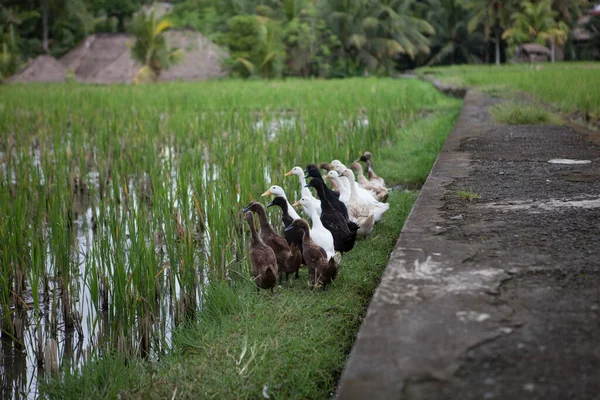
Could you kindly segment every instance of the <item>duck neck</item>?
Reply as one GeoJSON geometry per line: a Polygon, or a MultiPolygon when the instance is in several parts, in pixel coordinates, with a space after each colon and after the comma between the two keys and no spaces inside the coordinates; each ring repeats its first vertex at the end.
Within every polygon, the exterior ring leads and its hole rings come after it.
{"type": "Polygon", "coordinates": [[[347,190],[348,188],[343,184],[341,178],[339,177],[335,177],[333,181],[337,184],[340,195],[345,195],[347,194],[347,190]]]}
{"type": "Polygon", "coordinates": [[[347,177],[350,183],[351,193],[351,197],[353,197],[358,198],[359,196],[356,183],[354,179],[353,173],[350,170],[350,175],[351,176],[347,177]]]}
{"type": "Polygon", "coordinates": [[[262,244],[262,241],[260,237],[255,228],[253,219],[249,220],[248,219],[248,223],[250,228],[252,240],[252,245],[255,245],[262,244]]]}
{"type": "Polygon", "coordinates": [[[312,242],[312,240],[308,231],[304,231],[303,234],[302,243],[304,248],[308,248],[311,246],[312,242]]]}
{"type": "Polygon", "coordinates": [[[273,229],[268,221],[265,210],[261,207],[259,207],[256,212],[257,212],[259,218],[259,222],[261,227],[261,231],[266,231],[271,233],[275,233],[273,229]]]}
{"type": "Polygon", "coordinates": [[[284,193],[281,197],[285,200],[286,207],[282,207],[282,212],[284,216],[288,216],[292,218],[293,220],[300,219],[300,217],[292,206],[289,202],[286,195],[284,193]]]}
{"type": "Polygon", "coordinates": [[[310,188],[305,187],[306,185],[306,180],[304,176],[305,175],[300,174],[296,175],[298,176],[301,188],[301,192],[303,197],[313,197],[309,189],[310,188]]]}
{"type": "Polygon", "coordinates": [[[286,198],[287,208],[287,213],[293,220],[300,219],[300,217],[295,210],[287,200],[286,198]]]}
{"type": "Polygon", "coordinates": [[[329,201],[326,196],[324,186],[323,184],[319,185],[320,184],[317,184],[314,186],[317,192],[318,197],[321,202],[322,209],[325,210],[332,207],[329,201]]]}
{"type": "Polygon", "coordinates": [[[358,181],[362,181],[366,180],[366,179],[363,172],[362,167],[356,169],[356,173],[357,175],[358,181]]]}
{"type": "Polygon", "coordinates": [[[311,208],[307,210],[311,218],[313,224],[312,227],[314,229],[320,229],[324,227],[321,220],[314,207],[311,207],[311,208]]]}
{"type": "Polygon", "coordinates": [[[372,167],[372,163],[371,160],[368,160],[367,163],[367,169],[370,174],[374,176],[376,176],[376,175],[372,167]]]}

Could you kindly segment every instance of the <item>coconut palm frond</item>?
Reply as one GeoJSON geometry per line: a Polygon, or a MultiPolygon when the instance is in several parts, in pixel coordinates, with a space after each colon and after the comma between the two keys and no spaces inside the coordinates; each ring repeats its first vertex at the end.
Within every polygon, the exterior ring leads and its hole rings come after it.
{"type": "Polygon", "coordinates": [[[254,65],[251,61],[247,59],[242,57],[239,57],[235,60],[238,62],[242,64],[247,70],[250,75],[252,75],[253,74],[255,70],[255,66],[254,65]]]}
{"type": "Polygon", "coordinates": [[[157,77],[155,73],[149,66],[145,65],[146,66],[141,67],[134,78],[133,83],[137,84],[145,82],[150,82],[154,81],[158,78],[157,77]]]}

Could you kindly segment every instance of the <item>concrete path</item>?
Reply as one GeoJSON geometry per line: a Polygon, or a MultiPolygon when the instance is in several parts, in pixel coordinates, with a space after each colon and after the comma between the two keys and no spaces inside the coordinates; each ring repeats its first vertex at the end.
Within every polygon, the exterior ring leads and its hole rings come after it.
{"type": "Polygon", "coordinates": [[[462,112],[412,210],[369,308],[367,315],[342,377],[338,399],[600,399],[600,134],[562,126],[503,126],[493,124],[487,109],[497,100],[480,93],[468,92],[462,112]],[[576,159],[581,164],[563,164],[555,159],[576,159]],[[480,196],[469,202],[467,194],[480,196]]]}

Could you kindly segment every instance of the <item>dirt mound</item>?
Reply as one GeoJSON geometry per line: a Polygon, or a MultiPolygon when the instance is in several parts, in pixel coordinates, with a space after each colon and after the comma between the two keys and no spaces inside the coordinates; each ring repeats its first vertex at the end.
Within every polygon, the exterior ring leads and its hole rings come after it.
{"type": "Polygon", "coordinates": [[[182,49],[185,53],[185,57],[182,62],[161,73],[161,80],[169,81],[178,80],[194,81],[195,80],[205,80],[226,75],[226,71],[221,66],[220,60],[227,55],[225,51],[212,43],[201,34],[193,31],[186,30],[182,31],[169,31],[165,33],[167,41],[170,47],[174,47],[182,49]]]}
{"type": "MultiPolygon", "coordinates": [[[[124,34],[92,34],[78,46],[65,55],[60,61],[64,66],[73,70],[78,80],[83,82],[107,84],[112,83],[131,83],[141,67],[131,56],[131,47],[135,40],[134,35],[124,34]]],[[[161,80],[167,81],[178,80],[204,80],[225,75],[227,73],[221,67],[219,59],[227,54],[224,51],[205,38],[202,34],[190,30],[170,31],[165,33],[169,46],[184,49],[185,57],[181,63],[162,73],[161,80]]]]}
{"type": "Polygon", "coordinates": [[[19,82],[23,83],[28,82],[64,82],[67,69],[56,59],[50,56],[44,55],[40,55],[28,63],[23,70],[9,78],[9,82],[19,82]]]}

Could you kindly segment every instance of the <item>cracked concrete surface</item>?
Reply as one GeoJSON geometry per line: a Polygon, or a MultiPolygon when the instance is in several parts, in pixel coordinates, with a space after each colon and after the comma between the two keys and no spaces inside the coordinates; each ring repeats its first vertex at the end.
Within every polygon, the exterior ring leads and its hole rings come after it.
{"type": "Polygon", "coordinates": [[[413,208],[372,301],[341,380],[338,397],[344,399],[600,399],[600,151],[598,134],[565,126],[500,126],[492,122],[486,109],[497,101],[481,93],[468,92],[461,114],[413,208]],[[470,191],[479,195],[479,199],[468,201],[457,195],[457,191],[470,191]],[[590,160],[589,163],[548,163],[554,159],[590,160]]]}

